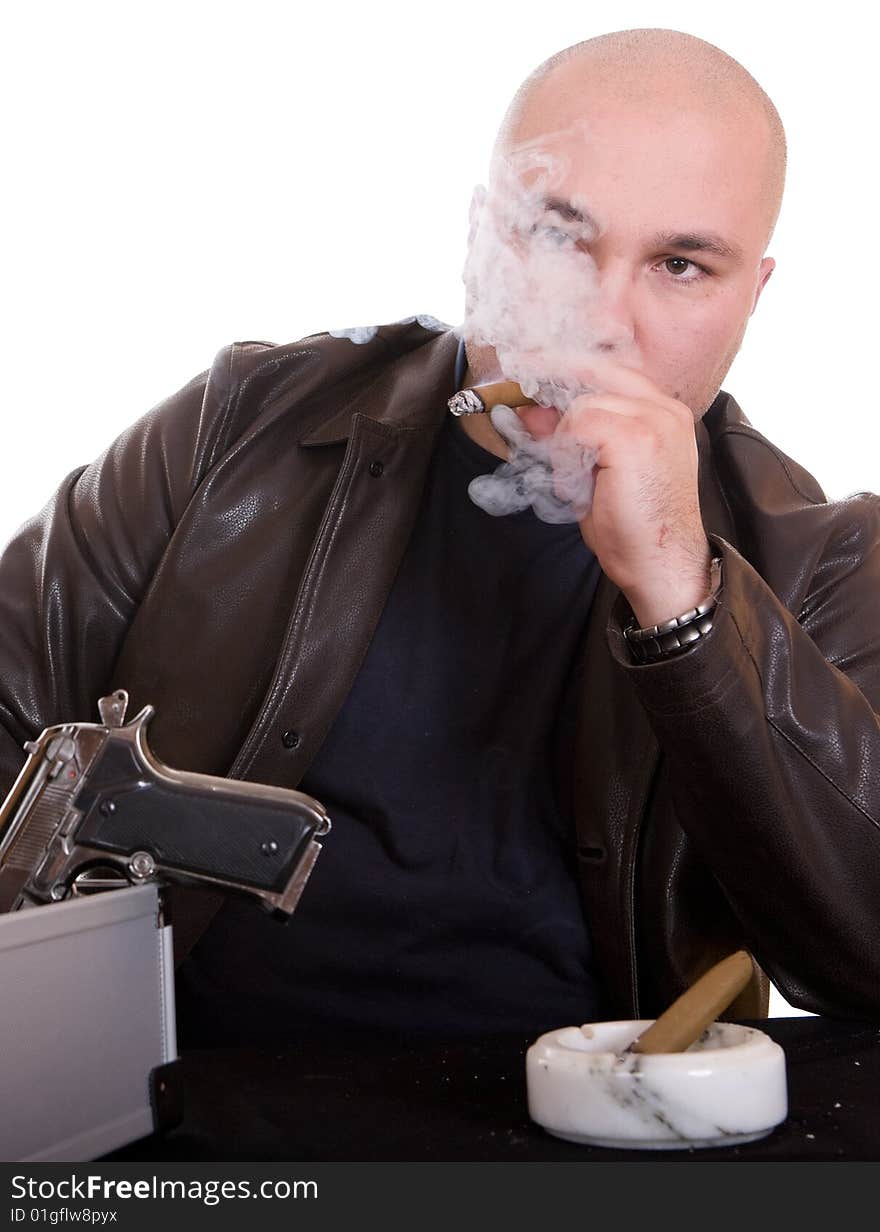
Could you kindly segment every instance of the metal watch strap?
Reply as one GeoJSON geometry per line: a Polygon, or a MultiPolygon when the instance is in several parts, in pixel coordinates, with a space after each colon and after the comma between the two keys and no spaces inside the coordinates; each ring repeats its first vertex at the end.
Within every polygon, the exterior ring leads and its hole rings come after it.
{"type": "Polygon", "coordinates": [[[721,557],[714,557],[711,564],[712,585],[709,596],[696,607],[672,619],[647,628],[637,628],[635,615],[624,625],[623,634],[635,660],[640,663],[647,663],[671,657],[688,648],[695,642],[708,634],[711,629],[721,581],[721,557]]]}

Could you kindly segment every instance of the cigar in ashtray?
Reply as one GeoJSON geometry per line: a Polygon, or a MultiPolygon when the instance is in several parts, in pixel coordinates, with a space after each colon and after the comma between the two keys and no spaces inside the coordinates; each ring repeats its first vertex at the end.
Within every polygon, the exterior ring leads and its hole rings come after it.
{"type": "Polygon", "coordinates": [[[524,394],[520,385],[514,381],[503,381],[460,390],[448,400],[448,407],[452,414],[457,416],[486,413],[501,405],[512,407],[537,405],[536,401],[524,394]]]}

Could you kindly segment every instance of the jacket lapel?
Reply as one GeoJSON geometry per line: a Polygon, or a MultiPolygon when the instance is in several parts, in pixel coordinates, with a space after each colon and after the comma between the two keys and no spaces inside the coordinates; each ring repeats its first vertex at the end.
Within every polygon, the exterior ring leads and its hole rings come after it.
{"type": "Polygon", "coordinates": [[[295,786],[302,779],[350,690],[368,648],[398,570],[418,512],[427,471],[452,390],[457,338],[450,332],[393,362],[380,364],[377,378],[301,439],[300,444],[311,449],[346,442],[346,449],[293,606],[273,677],[257,717],[230,771],[230,776],[295,786]]]}

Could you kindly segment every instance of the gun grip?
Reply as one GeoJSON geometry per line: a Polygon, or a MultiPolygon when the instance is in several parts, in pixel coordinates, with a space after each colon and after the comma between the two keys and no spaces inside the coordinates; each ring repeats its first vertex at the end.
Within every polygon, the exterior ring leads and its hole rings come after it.
{"type": "Polygon", "coordinates": [[[280,893],[315,833],[324,831],[309,797],[292,791],[277,791],[288,799],[276,799],[265,788],[265,796],[246,795],[237,782],[164,770],[158,775],[147,772],[130,741],[109,739],[86,784],[73,803],[84,814],[76,833],[77,844],[126,858],[141,850],[152,856],[156,864],[198,877],[209,877],[280,893]]]}

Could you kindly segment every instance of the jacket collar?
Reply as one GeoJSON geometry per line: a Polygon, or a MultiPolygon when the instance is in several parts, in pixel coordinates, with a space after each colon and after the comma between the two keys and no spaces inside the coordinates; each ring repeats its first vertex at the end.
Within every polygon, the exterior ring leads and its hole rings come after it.
{"type": "Polygon", "coordinates": [[[720,536],[734,547],[738,547],[736,528],[719,472],[713,444],[722,427],[732,419],[743,422],[744,418],[733,398],[721,390],[707,412],[695,425],[695,434],[698,450],[698,487],[701,516],[706,534],[720,536]]]}
{"type": "Polygon", "coordinates": [[[699,453],[699,479],[700,509],[706,534],[718,536],[737,549],[741,548],[736,522],[727,496],[725,450],[724,436],[729,429],[752,428],[735,399],[722,389],[695,428],[696,443],[699,453]]]}
{"type": "MultiPolygon", "coordinates": [[[[447,400],[455,391],[455,365],[459,339],[451,329],[395,357],[391,362],[377,363],[377,375],[347,399],[344,406],[302,437],[300,443],[306,446],[324,445],[347,441],[356,415],[360,414],[388,427],[410,429],[437,428],[448,411],[447,400]]],[[[350,347],[356,345],[345,339],[341,344],[350,347]]],[[[381,331],[377,341],[382,342],[381,331]]]]}

